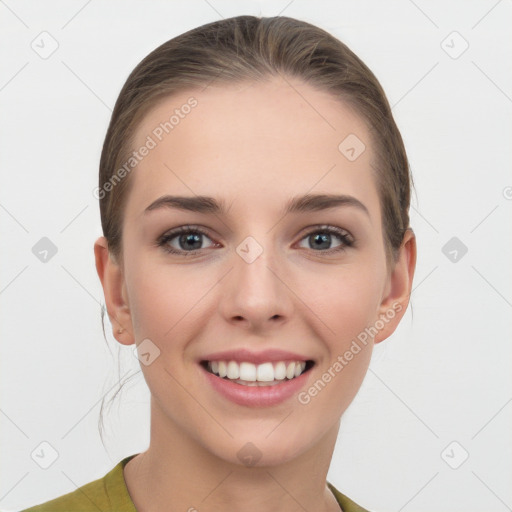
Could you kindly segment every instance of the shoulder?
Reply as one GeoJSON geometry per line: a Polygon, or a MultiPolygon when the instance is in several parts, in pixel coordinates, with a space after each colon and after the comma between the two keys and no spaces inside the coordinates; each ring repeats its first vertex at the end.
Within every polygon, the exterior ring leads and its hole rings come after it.
{"type": "Polygon", "coordinates": [[[136,511],[127,491],[123,474],[123,469],[126,464],[134,455],[124,459],[120,462],[103,477],[86,484],[71,492],[46,502],[31,507],[20,512],[98,512],[98,510],[105,512],[136,512],[136,511]]]}
{"type": "Polygon", "coordinates": [[[22,511],[23,512],[62,512],[100,510],[110,510],[108,499],[103,482],[103,477],[85,485],[72,492],[38,505],[34,506],[22,511]]]}
{"type": "Polygon", "coordinates": [[[327,485],[334,495],[340,506],[343,512],[370,512],[354,502],[349,498],[336,489],[330,482],[327,482],[327,485]]]}

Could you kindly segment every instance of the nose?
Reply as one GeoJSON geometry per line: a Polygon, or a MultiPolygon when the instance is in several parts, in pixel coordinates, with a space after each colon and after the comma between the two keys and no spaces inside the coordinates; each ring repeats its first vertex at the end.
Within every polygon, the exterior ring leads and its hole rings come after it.
{"type": "Polygon", "coordinates": [[[293,293],[286,284],[286,278],[282,269],[284,265],[278,265],[278,258],[269,250],[265,249],[253,260],[257,248],[249,242],[248,245],[241,244],[233,254],[233,268],[226,277],[221,288],[220,311],[226,321],[239,327],[254,331],[265,331],[287,322],[291,317],[293,305],[292,297],[293,293]]]}

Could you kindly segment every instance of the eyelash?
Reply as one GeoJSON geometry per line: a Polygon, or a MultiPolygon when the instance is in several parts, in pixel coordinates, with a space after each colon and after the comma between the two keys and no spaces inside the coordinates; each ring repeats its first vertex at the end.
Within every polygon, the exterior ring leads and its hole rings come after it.
{"type": "MultiPolygon", "coordinates": [[[[157,241],[157,245],[167,252],[172,254],[188,256],[194,256],[203,249],[188,251],[177,250],[169,246],[168,242],[182,234],[200,234],[210,238],[207,232],[198,227],[192,226],[181,226],[161,236],[157,241]]],[[[340,240],[343,243],[337,247],[331,249],[314,251],[314,249],[310,249],[316,253],[324,253],[331,254],[340,252],[346,250],[346,248],[355,246],[355,242],[352,236],[345,230],[331,226],[316,226],[302,237],[300,241],[314,234],[323,233],[327,233],[331,235],[336,235],[340,240]]]]}

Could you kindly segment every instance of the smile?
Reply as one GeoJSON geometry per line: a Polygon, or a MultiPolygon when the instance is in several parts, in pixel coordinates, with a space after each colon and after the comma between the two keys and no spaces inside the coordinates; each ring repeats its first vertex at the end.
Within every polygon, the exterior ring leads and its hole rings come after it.
{"type": "Polygon", "coordinates": [[[203,361],[202,364],[205,369],[216,376],[247,386],[270,386],[279,384],[282,381],[294,379],[310,369],[315,364],[311,361],[288,361],[267,362],[257,365],[250,362],[224,361],[203,361]]]}

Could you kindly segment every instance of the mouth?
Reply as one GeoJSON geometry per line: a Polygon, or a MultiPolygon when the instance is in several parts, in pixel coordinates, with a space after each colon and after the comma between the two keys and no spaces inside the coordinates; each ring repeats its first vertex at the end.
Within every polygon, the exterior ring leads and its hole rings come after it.
{"type": "Polygon", "coordinates": [[[199,363],[207,372],[221,379],[226,380],[239,385],[253,387],[262,387],[275,386],[285,382],[293,380],[310,371],[316,363],[312,360],[300,361],[287,360],[267,362],[256,364],[245,361],[221,360],[211,361],[203,360],[199,363]]]}

